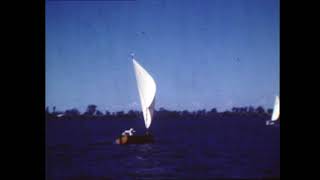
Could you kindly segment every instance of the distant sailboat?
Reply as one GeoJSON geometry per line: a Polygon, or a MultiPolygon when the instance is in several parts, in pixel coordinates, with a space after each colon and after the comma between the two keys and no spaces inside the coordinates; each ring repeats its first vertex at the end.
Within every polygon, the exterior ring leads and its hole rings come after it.
{"type": "Polygon", "coordinates": [[[266,121],[266,125],[272,125],[277,121],[279,121],[280,111],[280,103],[279,96],[276,96],[275,102],[274,104],[273,113],[271,119],[271,120],[266,121]]]}
{"type": "Polygon", "coordinates": [[[133,65],[136,78],[137,84],[140,100],[143,116],[144,122],[146,129],[146,135],[142,136],[133,136],[123,135],[116,140],[117,145],[118,144],[134,144],[149,143],[153,142],[153,137],[148,131],[148,130],[151,125],[153,117],[155,104],[156,86],[156,84],[154,80],[150,74],[135,60],[133,56],[132,57],[133,65]]]}

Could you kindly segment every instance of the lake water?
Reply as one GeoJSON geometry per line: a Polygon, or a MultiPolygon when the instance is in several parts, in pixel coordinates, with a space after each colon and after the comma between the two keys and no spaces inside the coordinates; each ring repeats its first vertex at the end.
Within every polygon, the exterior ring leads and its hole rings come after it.
{"type": "Polygon", "coordinates": [[[142,120],[52,120],[46,122],[46,179],[62,180],[67,179],[113,179],[117,180],[126,179],[137,179],[141,180],[148,179],[205,179],[228,178],[262,178],[275,177],[280,178],[280,127],[265,126],[265,121],[260,119],[247,119],[238,117],[215,120],[171,120],[167,119],[154,121],[151,127],[151,131],[157,141],[153,144],[137,145],[117,145],[113,143],[116,137],[121,134],[123,130],[133,127],[139,135],[144,133],[144,125],[142,120]]]}

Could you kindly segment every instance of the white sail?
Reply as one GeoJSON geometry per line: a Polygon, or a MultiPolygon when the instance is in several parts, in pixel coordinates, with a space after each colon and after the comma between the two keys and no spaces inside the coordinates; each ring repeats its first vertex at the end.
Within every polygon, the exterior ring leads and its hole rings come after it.
{"type": "Polygon", "coordinates": [[[154,111],[155,102],[156,86],[154,79],[151,76],[134,58],[133,60],[133,64],[137,82],[138,90],[139,93],[142,110],[145,124],[145,126],[148,130],[151,124],[154,111]]]}
{"type": "Polygon", "coordinates": [[[272,116],[271,120],[274,121],[275,121],[279,118],[280,112],[280,103],[279,96],[276,96],[274,107],[272,116]]]}

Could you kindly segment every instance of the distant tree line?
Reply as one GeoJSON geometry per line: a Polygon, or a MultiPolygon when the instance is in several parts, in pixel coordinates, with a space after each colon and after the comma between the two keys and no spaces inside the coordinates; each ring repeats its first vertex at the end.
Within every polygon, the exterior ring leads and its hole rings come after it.
{"type": "MultiPolygon", "coordinates": [[[[164,108],[160,108],[159,110],[155,110],[154,115],[154,119],[196,119],[194,120],[201,119],[217,119],[223,117],[230,117],[234,116],[243,117],[257,117],[270,118],[272,113],[272,109],[265,110],[262,106],[254,107],[250,106],[248,107],[232,107],[231,111],[227,110],[222,112],[218,112],[216,108],[212,108],[212,109],[208,111],[205,109],[193,111],[184,110],[182,111],[174,111],[168,110],[164,108]]],[[[54,107],[52,112],[49,111],[49,107],[47,107],[45,112],[46,116],[46,120],[53,120],[57,119],[66,120],[82,120],[80,119],[94,120],[101,119],[99,120],[122,119],[139,119],[143,118],[142,112],[140,111],[129,110],[128,112],[121,111],[113,112],[106,111],[104,112],[98,110],[96,105],[88,105],[86,111],[82,113],[76,108],[70,109],[63,112],[61,111],[56,111],[56,107],[54,107]]]]}

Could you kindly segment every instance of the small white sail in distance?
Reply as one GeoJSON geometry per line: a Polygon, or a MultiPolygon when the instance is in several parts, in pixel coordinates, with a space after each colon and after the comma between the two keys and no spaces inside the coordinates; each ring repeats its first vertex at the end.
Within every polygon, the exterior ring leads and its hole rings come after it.
{"type": "Polygon", "coordinates": [[[150,127],[152,120],[154,111],[155,101],[156,88],[156,84],[154,80],[148,72],[133,58],[132,58],[138,89],[143,115],[145,126],[148,129],[150,127]]]}
{"type": "Polygon", "coordinates": [[[272,116],[271,120],[274,121],[275,121],[279,118],[280,112],[280,103],[279,96],[276,96],[274,107],[272,116]]]}

